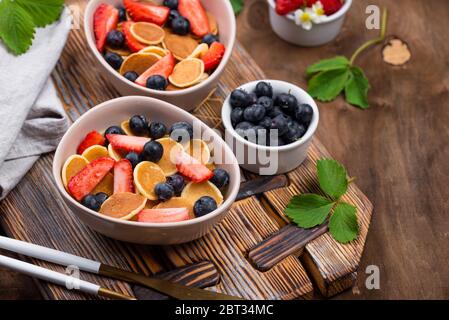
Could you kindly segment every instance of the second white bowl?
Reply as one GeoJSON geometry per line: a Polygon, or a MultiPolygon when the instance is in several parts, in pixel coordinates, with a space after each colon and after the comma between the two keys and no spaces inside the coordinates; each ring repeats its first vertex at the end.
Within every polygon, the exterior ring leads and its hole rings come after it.
{"type": "Polygon", "coordinates": [[[287,82],[276,80],[258,80],[243,85],[238,88],[249,92],[253,92],[258,82],[263,81],[270,83],[273,88],[274,96],[284,93],[290,93],[296,97],[299,103],[309,104],[312,108],[314,112],[312,120],[304,136],[296,142],[287,145],[276,147],[263,146],[247,141],[236,132],[231,123],[230,115],[232,108],[230,104],[230,96],[228,96],[223,105],[222,110],[222,119],[226,132],[226,141],[234,152],[236,156],[240,166],[249,171],[262,175],[274,175],[288,172],[298,167],[307,158],[307,151],[319,122],[319,110],[314,100],[307,92],[295,85],[287,82]]]}

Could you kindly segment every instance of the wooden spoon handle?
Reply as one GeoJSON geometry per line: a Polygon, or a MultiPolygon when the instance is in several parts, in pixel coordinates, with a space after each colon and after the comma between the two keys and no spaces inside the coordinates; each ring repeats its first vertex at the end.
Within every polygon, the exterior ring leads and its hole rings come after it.
{"type": "Polygon", "coordinates": [[[290,224],[284,227],[251,249],[248,254],[249,261],[258,269],[264,271],[268,270],[281,261],[290,255],[295,254],[301,254],[305,245],[312,240],[325,233],[328,228],[327,222],[312,229],[303,229],[290,224]]]}

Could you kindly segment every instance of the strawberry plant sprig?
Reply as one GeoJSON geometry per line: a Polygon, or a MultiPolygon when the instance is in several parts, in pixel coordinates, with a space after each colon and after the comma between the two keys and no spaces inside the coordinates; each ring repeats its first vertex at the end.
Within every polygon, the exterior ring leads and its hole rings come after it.
{"type": "Polygon", "coordinates": [[[293,196],[285,210],[285,214],[298,226],[306,229],[315,227],[324,223],[332,211],[333,212],[329,219],[329,231],[333,238],[341,243],[347,243],[356,239],[359,233],[359,229],[356,212],[357,212],[357,207],[342,201],[341,198],[347,191],[349,185],[354,179],[348,179],[346,170],[341,164],[334,160],[328,159],[322,159],[317,161],[317,172],[319,184],[321,189],[326,195],[325,197],[317,194],[304,194],[293,196]]]}
{"type": "Polygon", "coordinates": [[[27,52],[31,45],[34,38],[36,27],[43,27],[56,21],[59,17],[63,9],[64,0],[0,0],[0,38],[6,46],[13,54],[18,55],[27,52]]]}
{"type": "Polygon", "coordinates": [[[326,102],[333,101],[343,90],[347,102],[360,108],[365,109],[369,108],[368,93],[370,86],[369,82],[361,68],[354,65],[355,61],[361,52],[372,46],[380,43],[384,41],[387,27],[387,23],[388,13],[385,7],[383,11],[381,30],[380,35],[376,38],[368,41],[358,48],[349,60],[344,56],[339,56],[330,59],[322,60],[308,67],[306,71],[308,80],[308,91],[311,96],[321,101],[326,102]]]}

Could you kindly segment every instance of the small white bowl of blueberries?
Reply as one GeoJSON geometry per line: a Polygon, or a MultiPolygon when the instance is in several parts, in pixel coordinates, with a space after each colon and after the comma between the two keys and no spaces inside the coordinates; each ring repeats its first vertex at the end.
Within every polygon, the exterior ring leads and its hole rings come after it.
{"type": "Polygon", "coordinates": [[[298,167],[307,158],[307,151],[319,123],[319,110],[314,100],[307,92],[295,85],[287,82],[276,80],[254,81],[243,85],[233,91],[224,102],[222,110],[222,119],[227,135],[226,140],[236,156],[241,167],[249,171],[262,175],[272,175],[286,173],[298,167]]]}

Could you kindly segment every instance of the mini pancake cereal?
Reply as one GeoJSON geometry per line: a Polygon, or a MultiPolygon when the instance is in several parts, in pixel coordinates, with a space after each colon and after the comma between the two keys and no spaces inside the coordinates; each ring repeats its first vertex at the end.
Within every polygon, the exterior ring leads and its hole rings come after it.
{"type": "Polygon", "coordinates": [[[217,167],[211,160],[210,150],[206,142],[200,139],[193,139],[193,126],[186,122],[165,123],[149,121],[151,115],[133,115],[119,124],[114,124],[107,128],[102,128],[98,131],[94,130],[88,133],[77,148],[77,153],[68,157],[61,170],[61,176],[68,193],[86,208],[98,212],[102,215],[122,220],[128,220],[137,223],[166,223],[179,222],[207,215],[222,205],[224,197],[230,178],[226,171],[217,167]],[[178,135],[189,140],[182,144],[176,141],[178,135]]]}
{"type": "Polygon", "coordinates": [[[95,145],[94,145],[85,150],[82,154],[83,157],[89,162],[91,162],[99,158],[108,156],[109,154],[107,148],[103,146],[95,145]]]}
{"type": "Polygon", "coordinates": [[[157,25],[152,23],[142,22],[137,22],[132,25],[130,29],[131,33],[134,37],[136,39],[140,42],[145,44],[152,45],[158,44],[162,42],[165,36],[165,31],[161,27],[157,25]]]}
{"type": "MultiPolygon", "coordinates": [[[[201,0],[180,0],[171,2],[143,0],[122,0],[122,5],[115,7],[106,3],[100,4],[94,13],[92,19],[95,23],[93,28],[97,50],[102,54],[106,62],[128,80],[149,89],[170,91],[181,90],[196,85],[209,77],[220,64],[224,56],[226,48],[220,41],[219,28],[216,17],[210,12],[206,11],[202,4],[201,0]],[[179,71],[186,68],[175,68],[186,59],[200,59],[203,63],[205,76],[199,79],[197,74],[186,81],[179,80],[180,75],[179,71]],[[175,59],[161,59],[168,55],[175,59]],[[169,81],[170,77],[175,80],[174,84],[169,81]],[[154,56],[147,56],[142,54],[154,54],[154,56]],[[157,68],[151,69],[157,63],[157,68]],[[155,56],[160,57],[155,60],[155,56]]],[[[191,60],[187,65],[192,65],[191,60]]]]}
{"type": "Polygon", "coordinates": [[[112,217],[123,220],[129,220],[140,212],[145,206],[147,199],[143,196],[132,193],[117,193],[108,198],[101,206],[99,213],[112,217]]]}
{"type": "Polygon", "coordinates": [[[202,60],[194,58],[190,58],[182,61],[176,65],[173,72],[169,77],[169,82],[177,87],[182,88],[189,87],[196,83],[200,82],[204,72],[204,64],[202,60]]]}
{"type": "Polygon", "coordinates": [[[144,72],[149,68],[159,61],[161,58],[160,56],[154,53],[139,53],[141,52],[132,54],[126,58],[123,62],[119,72],[123,75],[129,72],[135,72],[138,76],[144,72]]]}

